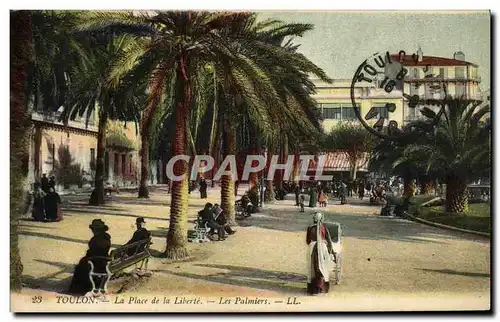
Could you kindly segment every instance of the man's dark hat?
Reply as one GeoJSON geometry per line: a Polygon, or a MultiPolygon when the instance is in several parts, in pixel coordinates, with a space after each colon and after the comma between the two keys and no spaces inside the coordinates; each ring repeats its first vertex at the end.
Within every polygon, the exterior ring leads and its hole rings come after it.
{"type": "Polygon", "coordinates": [[[136,218],[136,224],[145,223],[146,223],[143,217],[140,217],[136,218]]]}
{"type": "Polygon", "coordinates": [[[106,231],[110,228],[100,219],[94,219],[89,227],[91,229],[99,229],[105,231],[106,231]]]}

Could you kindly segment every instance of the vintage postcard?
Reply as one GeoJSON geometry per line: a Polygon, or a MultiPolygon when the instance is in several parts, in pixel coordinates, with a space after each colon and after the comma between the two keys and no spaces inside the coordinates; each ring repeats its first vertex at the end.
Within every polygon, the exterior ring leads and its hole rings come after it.
{"type": "Polygon", "coordinates": [[[217,11],[131,10],[112,11],[10,10],[10,279],[12,312],[342,312],[491,310],[491,194],[492,178],[490,46],[491,15],[489,11],[217,11]]]}

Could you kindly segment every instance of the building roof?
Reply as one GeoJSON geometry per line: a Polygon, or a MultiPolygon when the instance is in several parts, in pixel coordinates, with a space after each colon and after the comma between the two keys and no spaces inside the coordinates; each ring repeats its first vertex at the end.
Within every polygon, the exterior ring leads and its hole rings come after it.
{"type": "MultiPolygon", "coordinates": [[[[428,65],[433,66],[464,66],[470,65],[478,68],[478,65],[470,62],[449,58],[440,57],[432,56],[423,56],[421,61],[415,61],[411,55],[407,55],[401,63],[406,66],[424,66],[428,65]]],[[[394,61],[399,61],[399,55],[395,54],[391,55],[391,57],[394,61]]]]}
{"type": "MultiPolygon", "coordinates": [[[[335,151],[333,152],[329,152],[326,154],[326,158],[323,170],[326,171],[350,171],[351,167],[349,160],[345,152],[339,151],[335,151]]],[[[363,171],[368,172],[367,166],[368,168],[369,154],[365,152],[363,156],[358,162],[358,171],[363,171]]],[[[309,170],[316,170],[316,161],[311,160],[309,166],[309,170]]]]}

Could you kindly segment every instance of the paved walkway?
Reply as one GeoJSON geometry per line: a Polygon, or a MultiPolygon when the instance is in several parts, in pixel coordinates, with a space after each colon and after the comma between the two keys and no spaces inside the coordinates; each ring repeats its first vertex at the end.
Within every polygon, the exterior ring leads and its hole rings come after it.
{"type": "MultiPolygon", "coordinates": [[[[328,309],[384,309],[466,308],[488,308],[490,285],[490,245],[487,239],[448,231],[404,220],[377,216],[381,208],[368,205],[368,201],[350,200],[349,205],[339,205],[339,201],[330,201],[328,208],[306,209],[306,213],[299,213],[291,195],[286,200],[266,205],[262,212],[240,222],[236,234],[225,241],[202,244],[189,244],[193,260],[173,263],[161,258],[155,258],[149,262],[153,277],[128,286],[126,294],[156,294],[210,296],[244,296],[286,298],[290,296],[304,296],[306,255],[305,230],[310,223],[313,211],[319,210],[325,213],[327,221],[341,222],[344,228],[344,276],[342,285],[333,286],[328,298],[335,300],[328,309]],[[417,298],[424,302],[419,308],[414,303],[417,298]]],[[[52,296],[66,289],[75,263],[85,252],[90,235],[89,224],[95,218],[102,218],[109,227],[113,245],[117,246],[126,242],[132,235],[136,216],[144,216],[153,235],[153,253],[159,255],[165,250],[165,237],[168,227],[170,197],[161,187],[153,190],[150,200],[140,200],[130,193],[123,193],[103,207],[90,207],[86,205],[88,195],[68,196],[65,201],[65,220],[58,223],[39,223],[22,220],[20,244],[27,287],[22,293],[27,295],[43,293],[52,296]]],[[[197,192],[190,196],[189,216],[191,221],[207,200],[200,200],[197,192]]],[[[218,188],[210,189],[208,201],[217,203],[220,198],[218,188]]],[[[110,287],[115,292],[122,286],[115,283],[110,287]]]]}

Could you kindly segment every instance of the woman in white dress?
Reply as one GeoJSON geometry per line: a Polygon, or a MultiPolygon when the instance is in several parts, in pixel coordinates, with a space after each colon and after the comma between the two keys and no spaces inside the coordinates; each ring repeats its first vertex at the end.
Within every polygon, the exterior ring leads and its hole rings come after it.
{"type": "Polygon", "coordinates": [[[323,214],[318,212],[313,215],[314,224],[307,229],[307,234],[306,241],[308,245],[307,260],[308,264],[307,275],[307,292],[310,294],[328,293],[329,289],[329,277],[333,264],[330,253],[331,255],[333,252],[331,239],[328,230],[323,223],[323,214]]]}

